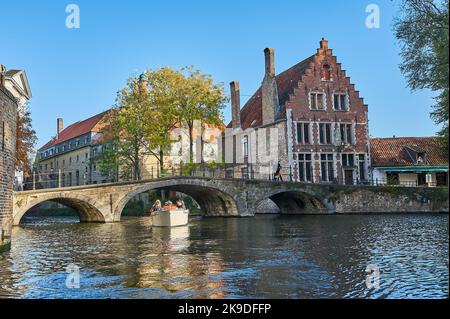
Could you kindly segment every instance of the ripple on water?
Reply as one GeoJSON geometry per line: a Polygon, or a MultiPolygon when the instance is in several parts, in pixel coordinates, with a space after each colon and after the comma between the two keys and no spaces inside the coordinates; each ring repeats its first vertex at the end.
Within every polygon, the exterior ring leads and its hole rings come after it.
{"type": "Polygon", "coordinates": [[[39,298],[311,298],[448,298],[449,271],[448,264],[448,215],[363,215],[359,216],[260,216],[250,219],[225,218],[207,219],[192,218],[189,226],[172,229],[153,229],[148,218],[126,218],[119,224],[79,224],[75,218],[27,218],[28,223],[14,228],[12,250],[0,255],[0,297],[39,298]],[[72,263],[80,267],[80,289],[66,288],[66,266],[72,263]],[[367,289],[367,265],[375,265],[380,270],[379,287],[367,289]]]}

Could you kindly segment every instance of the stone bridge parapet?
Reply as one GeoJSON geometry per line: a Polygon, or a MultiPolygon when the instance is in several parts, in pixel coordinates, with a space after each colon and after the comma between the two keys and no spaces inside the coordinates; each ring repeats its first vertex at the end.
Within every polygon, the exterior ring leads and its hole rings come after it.
{"type": "Polygon", "coordinates": [[[14,193],[13,225],[18,225],[23,216],[33,207],[45,201],[54,201],[74,208],[78,213],[82,222],[120,222],[123,207],[135,196],[144,192],[161,189],[181,192],[194,198],[200,206],[204,216],[253,216],[258,210],[258,206],[264,201],[271,200],[276,204],[282,214],[317,214],[386,212],[390,213],[409,212],[448,212],[448,188],[386,187],[330,185],[287,182],[277,182],[265,180],[217,179],[195,177],[173,177],[146,181],[91,185],[53,189],[44,189],[14,193]]]}

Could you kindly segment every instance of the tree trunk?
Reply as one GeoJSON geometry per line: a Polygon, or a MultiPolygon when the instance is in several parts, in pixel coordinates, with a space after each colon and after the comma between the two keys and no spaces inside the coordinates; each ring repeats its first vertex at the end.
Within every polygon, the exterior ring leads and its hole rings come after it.
{"type": "Polygon", "coordinates": [[[161,173],[163,173],[164,167],[164,155],[162,150],[160,147],[159,156],[159,164],[160,162],[161,173]]]}
{"type": "Polygon", "coordinates": [[[201,142],[201,146],[200,150],[201,154],[201,163],[204,163],[204,138],[203,140],[204,134],[204,124],[202,120],[201,122],[201,134],[200,138],[201,142]]]}
{"type": "Polygon", "coordinates": [[[189,136],[189,162],[192,163],[193,163],[194,154],[193,148],[194,144],[193,137],[193,124],[192,122],[188,122],[189,136]]]}

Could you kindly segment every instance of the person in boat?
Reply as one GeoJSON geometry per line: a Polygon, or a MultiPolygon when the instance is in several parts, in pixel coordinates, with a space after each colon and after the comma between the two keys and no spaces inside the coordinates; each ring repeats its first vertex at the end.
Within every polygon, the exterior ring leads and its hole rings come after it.
{"type": "Polygon", "coordinates": [[[175,205],[173,205],[173,203],[169,200],[170,201],[165,202],[163,209],[165,211],[170,211],[176,209],[175,205]]]}
{"type": "Polygon", "coordinates": [[[149,212],[150,216],[151,214],[161,210],[162,206],[161,207],[161,202],[160,200],[156,200],[152,207],[150,208],[149,212]]]}
{"type": "Polygon", "coordinates": [[[181,209],[185,210],[186,209],[184,201],[180,198],[178,198],[176,202],[176,205],[177,209],[181,209]]]}

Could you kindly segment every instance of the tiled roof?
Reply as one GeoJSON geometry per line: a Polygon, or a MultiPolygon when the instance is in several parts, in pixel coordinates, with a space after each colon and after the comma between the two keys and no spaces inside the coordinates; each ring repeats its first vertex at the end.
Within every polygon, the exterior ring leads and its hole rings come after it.
{"type": "Polygon", "coordinates": [[[93,131],[94,128],[108,111],[106,111],[101,113],[82,121],[79,121],[67,127],[61,131],[59,135],[51,140],[39,149],[39,151],[46,149],[52,146],[56,145],[87,133],[93,131]]]}
{"type": "Polygon", "coordinates": [[[442,152],[440,148],[440,143],[438,137],[395,137],[393,138],[371,138],[370,141],[372,166],[377,167],[408,166],[412,166],[417,165],[408,154],[405,148],[418,152],[426,152],[426,161],[421,165],[440,166],[448,166],[448,159],[442,152]]]}
{"type": "MultiPolygon", "coordinates": [[[[290,94],[292,94],[308,67],[314,56],[314,55],[300,62],[276,76],[278,95],[280,110],[275,118],[277,120],[285,118],[285,104],[289,99],[290,94]]],[[[245,129],[249,127],[254,127],[262,125],[262,91],[260,86],[251,98],[250,98],[241,110],[240,115],[242,129],[245,129]]],[[[231,127],[231,123],[226,127],[231,127]]]]}

